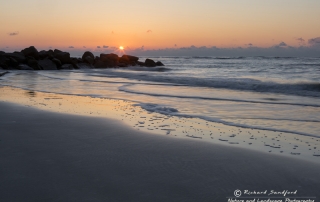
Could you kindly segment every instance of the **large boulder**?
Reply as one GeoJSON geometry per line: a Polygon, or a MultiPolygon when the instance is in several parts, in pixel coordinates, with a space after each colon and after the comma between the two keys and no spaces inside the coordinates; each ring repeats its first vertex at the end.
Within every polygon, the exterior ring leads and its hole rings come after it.
{"type": "Polygon", "coordinates": [[[53,52],[54,56],[59,53],[62,53],[63,51],[56,49],[55,48],[53,52]]]}
{"type": "Polygon", "coordinates": [[[94,62],[95,57],[94,56],[91,52],[87,51],[82,55],[82,61],[85,62],[90,63],[88,64],[93,64],[94,62]]]}
{"type": "Polygon", "coordinates": [[[143,62],[137,61],[137,64],[140,66],[145,66],[145,63],[143,62]]]}
{"type": "Polygon", "coordinates": [[[128,65],[129,64],[123,63],[118,63],[118,67],[127,67],[128,65]]]}
{"type": "Polygon", "coordinates": [[[35,70],[33,68],[29,66],[24,64],[20,64],[18,67],[19,70],[35,70]]]}
{"type": "Polygon", "coordinates": [[[8,67],[8,65],[10,61],[10,59],[9,59],[3,55],[0,55],[0,65],[3,69],[7,69],[8,67]]]}
{"type": "Polygon", "coordinates": [[[94,67],[97,68],[103,68],[114,67],[109,64],[113,62],[111,61],[109,61],[105,62],[100,60],[96,62],[95,61],[94,67]]]}
{"type": "Polygon", "coordinates": [[[145,62],[145,66],[150,67],[155,67],[156,65],[156,64],[153,60],[149,59],[146,59],[145,62]]]}
{"type": "Polygon", "coordinates": [[[123,55],[120,59],[119,57],[119,63],[127,64],[127,65],[131,63],[131,62],[128,57],[123,57],[123,55]]]}
{"type": "Polygon", "coordinates": [[[10,61],[9,65],[12,67],[16,68],[19,64],[19,62],[15,59],[12,57],[8,58],[10,59],[10,61]]]}
{"type": "Polygon", "coordinates": [[[95,59],[90,56],[86,56],[86,57],[82,59],[82,61],[87,63],[90,64],[94,64],[95,60],[95,59]]]}
{"type": "Polygon", "coordinates": [[[56,58],[53,58],[52,61],[53,62],[55,63],[58,69],[62,66],[62,64],[60,60],[56,58]]]}
{"type": "Polygon", "coordinates": [[[30,56],[36,58],[34,59],[39,59],[39,54],[37,50],[34,46],[30,46],[29,48],[26,48],[21,51],[23,53],[25,57],[30,56]]]}
{"type": "Polygon", "coordinates": [[[38,63],[40,67],[44,70],[57,70],[57,68],[56,64],[49,59],[45,59],[43,60],[39,60],[38,63]]]}
{"type": "Polygon", "coordinates": [[[125,58],[130,61],[136,62],[140,59],[138,57],[129,55],[124,55],[120,58],[125,58]]]}
{"type": "Polygon", "coordinates": [[[156,66],[165,66],[162,62],[158,61],[156,62],[156,66]]]}
{"type": "Polygon", "coordinates": [[[112,61],[116,63],[117,63],[119,59],[118,55],[112,53],[110,54],[100,54],[100,60],[104,62],[107,61],[112,61]]]}
{"type": "Polygon", "coordinates": [[[65,64],[61,66],[60,69],[73,69],[73,65],[71,64],[65,64]]]}
{"type": "Polygon", "coordinates": [[[4,55],[5,53],[6,52],[0,51],[0,55],[4,55]]]}
{"type": "Polygon", "coordinates": [[[70,58],[70,64],[72,64],[74,69],[78,69],[80,68],[76,65],[78,64],[78,59],[76,58],[70,58]]]}
{"type": "Polygon", "coordinates": [[[29,59],[27,63],[29,67],[31,67],[35,70],[41,70],[41,67],[39,65],[37,60],[33,59],[29,59]]]}
{"type": "Polygon", "coordinates": [[[62,64],[72,63],[71,62],[70,53],[66,52],[58,52],[54,54],[54,57],[60,60],[62,64]]]}
{"type": "Polygon", "coordinates": [[[49,57],[53,57],[54,53],[52,50],[47,50],[49,51],[43,50],[42,49],[39,53],[39,57],[40,59],[44,59],[49,57]]]}
{"type": "Polygon", "coordinates": [[[13,53],[5,53],[4,56],[8,57],[6,58],[10,58],[10,57],[15,59],[16,61],[20,63],[24,63],[26,60],[26,58],[23,53],[19,52],[15,52],[13,53]]]}

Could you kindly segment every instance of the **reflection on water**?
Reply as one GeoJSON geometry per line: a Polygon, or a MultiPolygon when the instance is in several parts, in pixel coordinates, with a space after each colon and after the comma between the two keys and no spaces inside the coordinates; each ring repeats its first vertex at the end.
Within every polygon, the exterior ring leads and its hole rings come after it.
{"type": "Polygon", "coordinates": [[[194,139],[194,141],[204,141],[212,143],[245,148],[270,153],[277,155],[283,155],[315,162],[320,163],[320,138],[304,136],[290,133],[237,127],[211,122],[196,118],[179,117],[147,111],[142,108],[136,103],[117,99],[95,98],[88,96],[77,96],[29,91],[8,87],[0,88],[0,100],[24,105],[28,107],[34,107],[45,110],[57,112],[98,117],[103,117],[115,119],[124,122],[134,129],[151,133],[169,136],[176,138],[185,138],[194,139]]]}

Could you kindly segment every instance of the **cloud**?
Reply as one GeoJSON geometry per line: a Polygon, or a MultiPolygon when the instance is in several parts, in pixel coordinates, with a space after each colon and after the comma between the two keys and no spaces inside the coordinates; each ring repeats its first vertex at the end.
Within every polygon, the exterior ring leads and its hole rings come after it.
{"type": "Polygon", "coordinates": [[[193,46],[177,48],[177,47],[158,49],[147,49],[143,46],[139,48],[134,49],[126,51],[129,54],[141,56],[202,56],[225,57],[247,57],[255,56],[278,57],[319,57],[320,53],[320,46],[311,46],[309,47],[305,46],[293,47],[286,45],[285,48],[278,48],[286,43],[282,44],[277,44],[279,45],[264,48],[264,47],[249,46],[245,47],[221,48],[214,46],[203,46],[199,47],[193,46]]]}
{"type": "Polygon", "coordinates": [[[308,40],[308,43],[312,46],[320,46],[320,37],[316,37],[318,38],[313,38],[308,40]]]}
{"type": "Polygon", "coordinates": [[[86,46],[83,46],[83,48],[86,48],[86,46]]]}
{"type": "Polygon", "coordinates": [[[152,30],[148,30],[145,32],[149,33],[152,33],[152,30]]]}
{"type": "Polygon", "coordinates": [[[108,48],[110,46],[107,46],[103,45],[103,48],[108,48]]]}
{"type": "Polygon", "coordinates": [[[67,48],[74,48],[74,46],[70,46],[67,48]]]}
{"type": "Polygon", "coordinates": [[[302,38],[297,38],[296,40],[300,42],[304,42],[306,41],[302,38]]]}
{"type": "Polygon", "coordinates": [[[280,47],[284,47],[288,45],[284,42],[281,42],[277,45],[280,47]]]}
{"type": "Polygon", "coordinates": [[[11,36],[15,36],[19,34],[19,32],[12,32],[7,35],[11,36]]]}
{"type": "Polygon", "coordinates": [[[245,45],[249,46],[253,46],[253,44],[251,43],[245,45]]]}
{"type": "Polygon", "coordinates": [[[113,31],[110,33],[114,34],[114,31],[113,31]]]}
{"type": "Polygon", "coordinates": [[[96,47],[99,49],[102,47],[98,46],[96,47]]]}
{"type": "Polygon", "coordinates": [[[177,47],[177,44],[174,44],[175,47],[177,47]]]}
{"type": "Polygon", "coordinates": [[[132,51],[136,52],[140,52],[145,50],[144,47],[144,46],[139,47],[141,48],[137,48],[132,51]]]}

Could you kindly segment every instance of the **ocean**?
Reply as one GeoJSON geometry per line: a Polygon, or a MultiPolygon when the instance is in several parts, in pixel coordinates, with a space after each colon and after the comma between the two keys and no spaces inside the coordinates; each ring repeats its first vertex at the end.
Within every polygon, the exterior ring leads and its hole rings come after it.
{"type": "MultiPolygon", "coordinates": [[[[230,139],[240,134],[243,130],[247,130],[248,141],[257,140],[249,130],[265,131],[260,142],[272,149],[282,147],[273,141],[284,133],[288,135],[281,142],[287,142],[286,138],[292,137],[292,141],[302,142],[300,137],[307,137],[313,139],[304,140],[305,150],[311,150],[309,155],[320,156],[318,141],[320,136],[320,58],[307,58],[257,57],[149,57],[157,61],[162,61],[166,66],[153,68],[143,67],[114,68],[106,69],[88,69],[53,71],[13,71],[0,79],[0,85],[21,88],[27,90],[69,95],[86,96],[97,98],[107,98],[119,100],[132,101],[137,106],[145,110],[150,114],[154,114],[186,120],[202,120],[201,125],[216,124],[237,128],[232,131],[225,128],[221,134],[228,134],[224,139],[212,136],[211,127],[205,128],[200,126],[193,126],[193,131],[181,130],[180,132],[189,137],[197,138],[205,134],[212,139],[229,142],[229,144],[238,144],[243,141],[243,137],[232,143],[230,139]],[[268,144],[262,139],[270,137],[268,144]],[[315,141],[311,146],[309,141],[315,141]],[[241,132],[236,133],[236,129],[241,132]]],[[[166,131],[172,132],[180,128],[176,126],[166,131]]],[[[292,154],[301,154],[293,152],[296,146],[287,151],[292,154]]],[[[144,61],[146,57],[140,57],[140,61],[144,61]]]]}

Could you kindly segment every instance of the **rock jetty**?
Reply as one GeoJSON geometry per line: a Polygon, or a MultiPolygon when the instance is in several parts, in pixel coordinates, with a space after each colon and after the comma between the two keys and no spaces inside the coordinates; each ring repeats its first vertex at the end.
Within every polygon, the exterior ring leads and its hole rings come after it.
{"type": "Polygon", "coordinates": [[[7,53],[0,50],[0,69],[4,69],[31,70],[49,70],[72,69],[99,68],[112,68],[134,66],[143,66],[148,67],[165,66],[162,62],[158,61],[156,62],[150,59],[147,59],[143,62],[139,61],[139,57],[128,55],[124,55],[120,57],[117,54],[111,53],[106,54],[101,52],[100,56],[94,56],[92,52],[87,51],[83,54],[81,58],[70,57],[70,53],[62,51],[57,49],[53,50],[43,50],[39,51],[33,46],[24,49],[19,52],[7,53]]]}

